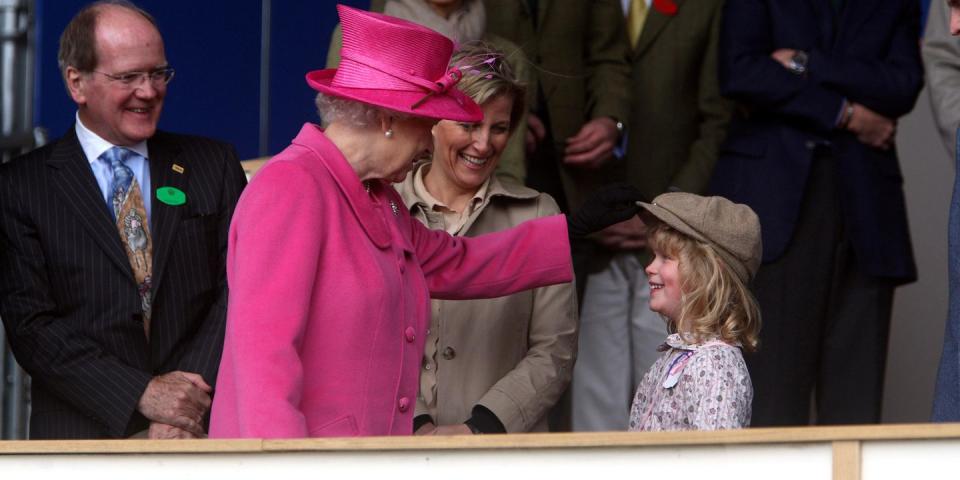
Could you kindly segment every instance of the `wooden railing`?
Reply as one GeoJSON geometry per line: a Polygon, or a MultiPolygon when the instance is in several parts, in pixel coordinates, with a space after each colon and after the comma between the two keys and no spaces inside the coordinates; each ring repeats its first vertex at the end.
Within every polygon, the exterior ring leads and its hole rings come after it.
{"type": "Polygon", "coordinates": [[[664,478],[657,471],[684,477],[707,475],[714,478],[829,478],[847,480],[885,478],[960,477],[960,424],[905,424],[899,425],[786,428],[759,428],[731,431],[634,433],[624,432],[428,437],[384,437],[280,440],[208,440],[14,441],[0,442],[0,475],[8,471],[31,473],[30,480],[70,473],[80,460],[98,471],[122,473],[125,468],[145,468],[136,478],[162,478],[182,468],[185,473],[205,463],[233,478],[255,478],[268,471],[277,480],[303,474],[323,475],[325,465],[333,472],[363,472],[366,468],[401,476],[463,473],[468,478],[518,478],[510,473],[526,472],[523,477],[589,479],[614,476],[664,478]],[[162,464],[169,470],[155,477],[149,465],[162,464]]]}

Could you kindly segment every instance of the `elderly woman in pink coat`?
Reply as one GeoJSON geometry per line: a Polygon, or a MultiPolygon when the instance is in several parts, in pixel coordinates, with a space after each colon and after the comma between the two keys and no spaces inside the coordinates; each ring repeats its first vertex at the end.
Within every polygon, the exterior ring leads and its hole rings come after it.
{"type": "Polygon", "coordinates": [[[319,92],[317,102],[324,127],[306,123],[291,145],[263,167],[241,196],[230,230],[227,269],[230,296],[224,347],[212,410],[210,437],[281,438],[411,434],[418,384],[418,374],[430,317],[430,297],[452,299],[496,297],[535,287],[572,281],[568,235],[583,235],[636,214],[635,191],[624,189],[602,192],[569,220],[561,215],[532,220],[507,231],[467,239],[428,229],[412,218],[390,183],[402,181],[415,160],[431,153],[431,127],[441,118],[474,123],[482,118],[480,107],[453,87],[461,73],[446,68],[453,46],[448,39],[428,29],[393,18],[338,5],[344,31],[341,67],[307,73],[307,83],[319,92]]]}

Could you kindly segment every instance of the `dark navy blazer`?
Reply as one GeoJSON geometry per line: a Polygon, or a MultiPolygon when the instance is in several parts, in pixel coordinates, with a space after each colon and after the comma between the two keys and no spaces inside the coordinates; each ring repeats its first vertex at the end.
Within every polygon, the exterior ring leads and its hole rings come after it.
{"type": "Polygon", "coordinates": [[[738,101],[740,106],[720,155],[711,185],[711,192],[751,206],[761,219],[765,263],[781,257],[793,234],[815,149],[831,148],[837,168],[844,222],[860,268],[866,273],[901,283],[915,280],[916,273],[906,217],[901,174],[895,150],[884,151],[861,144],[852,134],[835,128],[845,98],[893,119],[910,112],[922,86],[922,67],[919,52],[919,3],[915,0],[845,0],[840,14],[835,13],[831,0],[727,0],[725,7],[719,67],[721,92],[738,101]],[[793,48],[809,53],[808,74],[797,76],[769,56],[778,48],[793,48]]]}

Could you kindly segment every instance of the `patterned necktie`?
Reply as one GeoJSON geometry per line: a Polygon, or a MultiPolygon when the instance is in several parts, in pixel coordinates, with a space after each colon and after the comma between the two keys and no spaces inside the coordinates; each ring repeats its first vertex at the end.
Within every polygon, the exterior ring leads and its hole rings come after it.
{"type": "Polygon", "coordinates": [[[640,36],[648,13],[648,9],[646,0],[631,0],[627,17],[627,29],[631,47],[635,47],[640,36]]]}
{"type": "Polygon", "coordinates": [[[113,177],[110,183],[110,197],[108,202],[115,219],[118,230],[133,271],[141,301],[145,335],[149,340],[152,296],[151,286],[152,266],[152,241],[141,189],[131,169],[125,162],[139,154],[121,147],[113,147],[98,157],[110,167],[113,177]]]}

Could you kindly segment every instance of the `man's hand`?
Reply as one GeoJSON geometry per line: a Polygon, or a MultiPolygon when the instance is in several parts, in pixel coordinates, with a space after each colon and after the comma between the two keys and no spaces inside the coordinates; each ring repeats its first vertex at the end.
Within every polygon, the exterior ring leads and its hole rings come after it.
{"type": "Polygon", "coordinates": [[[619,136],[616,124],[612,118],[606,117],[598,117],[584,124],[577,134],[567,139],[564,155],[564,163],[570,166],[585,168],[598,168],[612,158],[614,149],[619,136]]]}
{"type": "Polygon", "coordinates": [[[776,50],[771,54],[771,58],[777,61],[785,68],[792,71],[792,59],[796,53],[796,49],[782,48],[776,50]]]}
{"type": "Polygon", "coordinates": [[[137,408],[145,417],[153,422],[161,423],[184,430],[198,437],[203,436],[204,432],[202,425],[203,417],[209,408],[211,403],[210,394],[213,390],[198,374],[179,371],[175,371],[155,377],[150,381],[139,402],[137,408]]]}
{"type": "Polygon", "coordinates": [[[432,431],[431,435],[445,436],[454,435],[473,435],[473,433],[467,425],[463,424],[456,424],[454,425],[442,425],[438,426],[432,431]]]}
{"type": "Polygon", "coordinates": [[[846,125],[847,130],[852,131],[860,142],[872,147],[887,150],[892,146],[896,130],[896,125],[895,121],[881,115],[860,104],[855,103],[851,103],[853,108],[849,120],[846,125]]]}
{"type": "Polygon", "coordinates": [[[594,237],[599,244],[610,250],[637,250],[646,247],[646,229],[645,225],[638,215],[627,220],[613,225],[606,228],[597,233],[594,237]]]}
{"type": "Polygon", "coordinates": [[[534,114],[530,113],[527,118],[527,130],[525,136],[526,153],[531,154],[536,151],[537,147],[546,135],[546,130],[544,125],[540,119],[534,114]]]}
{"type": "Polygon", "coordinates": [[[169,425],[161,423],[151,422],[148,432],[148,439],[188,439],[205,438],[207,435],[197,436],[185,430],[169,425]]]}

